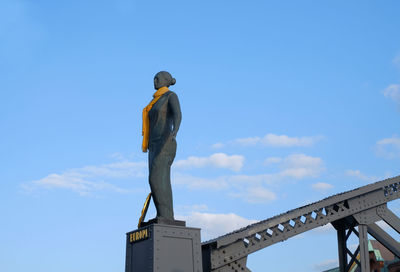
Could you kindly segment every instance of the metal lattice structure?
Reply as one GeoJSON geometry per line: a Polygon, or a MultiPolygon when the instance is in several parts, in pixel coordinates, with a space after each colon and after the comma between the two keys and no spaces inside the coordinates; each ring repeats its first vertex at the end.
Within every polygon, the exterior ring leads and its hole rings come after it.
{"type": "Polygon", "coordinates": [[[209,241],[202,243],[203,271],[250,271],[246,266],[247,256],[254,252],[315,228],[331,223],[337,231],[340,272],[348,272],[354,262],[362,271],[369,272],[368,233],[376,239],[398,257],[400,257],[400,244],[377,225],[377,221],[383,220],[400,234],[400,219],[387,208],[387,202],[400,198],[400,176],[398,176],[329,197],[317,202],[287,212],[259,222],[209,241]],[[352,233],[359,237],[359,247],[353,252],[347,248],[347,240],[352,233]]]}

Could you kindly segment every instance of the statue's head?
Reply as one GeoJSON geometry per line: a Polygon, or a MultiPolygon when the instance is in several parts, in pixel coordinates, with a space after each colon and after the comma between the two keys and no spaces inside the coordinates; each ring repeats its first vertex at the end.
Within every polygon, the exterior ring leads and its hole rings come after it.
{"type": "Polygon", "coordinates": [[[154,88],[157,90],[162,87],[168,87],[175,84],[176,82],[175,78],[173,78],[169,72],[165,71],[161,71],[157,73],[154,78],[154,88]]]}

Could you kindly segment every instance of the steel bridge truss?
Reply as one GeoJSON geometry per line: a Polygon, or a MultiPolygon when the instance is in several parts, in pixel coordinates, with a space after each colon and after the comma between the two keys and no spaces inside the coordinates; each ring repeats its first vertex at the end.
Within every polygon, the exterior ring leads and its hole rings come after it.
{"type": "Polygon", "coordinates": [[[203,271],[250,271],[246,266],[247,256],[254,252],[315,228],[331,223],[337,231],[340,272],[347,272],[355,262],[362,272],[369,272],[368,233],[387,248],[395,255],[400,257],[400,247],[398,242],[375,223],[383,220],[400,234],[400,219],[387,208],[387,202],[400,198],[400,176],[393,178],[378,182],[327,198],[309,205],[292,210],[285,213],[251,225],[239,230],[209,241],[202,244],[203,271]],[[347,240],[352,233],[359,237],[359,247],[353,252],[347,247],[347,240]]]}

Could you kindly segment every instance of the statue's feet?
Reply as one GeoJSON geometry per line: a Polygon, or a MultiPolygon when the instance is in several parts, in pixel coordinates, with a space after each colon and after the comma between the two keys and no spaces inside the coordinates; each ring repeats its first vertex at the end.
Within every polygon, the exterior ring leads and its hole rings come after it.
{"type": "Polygon", "coordinates": [[[146,222],[143,222],[141,226],[143,227],[151,224],[155,224],[170,225],[182,226],[186,226],[186,222],[185,221],[177,220],[171,219],[173,220],[160,216],[158,216],[146,222]]]}

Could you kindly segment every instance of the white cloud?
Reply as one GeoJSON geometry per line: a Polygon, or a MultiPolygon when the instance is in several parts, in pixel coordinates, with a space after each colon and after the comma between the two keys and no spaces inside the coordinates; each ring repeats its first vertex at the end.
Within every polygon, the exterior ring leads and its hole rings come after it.
{"type": "Polygon", "coordinates": [[[259,144],[261,142],[261,138],[259,137],[250,137],[246,138],[242,138],[234,140],[235,143],[240,145],[247,146],[259,144]]]}
{"type": "Polygon", "coordinates": [[[120,160],[125,160],[125,156],[121,153],[117,152],[114,153],[109,156],[114,159],[118,160],[122,161],[120,160]]]}
{"type": "Polygon", "coordinates": [[[336,259],[328,259],[313,265],[314,270],[317,271],[322,271],[337,267],[338,267],[338,260],[336,259]]]}
{"type": "Polygon", "coordinates": [[[257,222],[256,220],[251,220],[240,216],[233,213],[224,214],[202,213],[198,212],[194,212],[187,215],[178,215],[176,216],[178,219],[187,221],[187,225],[190,226],[197,227],[202,229],[202,240],[208,240],[225,234],[257,222]]]}
{"type": "Polygon", "coordinates": [[[253,146],[257,146],[257,145],[261,146],[276,147],[308,147],[313,145],[317,142],[322,139],[322,136],[300,137],[292,137],[285,135],[280,135],[269,133],[262,137],[257,136],[253,137],[241,138],[230,141],[225,144],[220,142],[211,146],[214,148],[221,148],[227,145],[253,146]]]}
{"type": "Polygon", "coordinates": [[[173,186],[183,186],[192,190],[204,190],[223,191],[228,195],[232,197],[241,199],[249,203],[264,203],[272,201],[277,198],[276,194],[267,189],[262,187],[261,183],[268,180],[269,175],[259,175],[255,176],[245,175],[239,175],[225,176],[214,178],[208,178],[196,177],[179,173],[174,173],[172,179],[173,186]]]}
{"type": "Polygon", "coordinates": [[[276,194],[260,186],[255,186],[257,187],[248,187],[246,191],[241,191],[237,193],[232,193],[231,196],[235,197],[240,198],[249,203],[264,203],[276,200],[277,197],[276,194]]]}
{"type": "Polygon", "coordinates": [[[40,187],[47,189],[52,189],[56,188],[63,189],[68,189],[76,192],[83,196],[90,195],[95,191],[105,190],[109,190],[121,193],[129,192],[125,190],[111,184],[104,182],[96,182],[88,181],[79,177],[73,175],[65,174],[50,174],[44,178],[34,181],[29,185],[25,184],[26,187],[22,188],[28,189],[33,186],[40,187]]]}
{"type": "Polygon", "coordinates": [[[273,164],[280,163],[282,160],[282,158],[278,157],[270,157],[266,159],[263,164],[266,166],[273,164]]]}
{"type": "Polygon", "coordinates": [[[282,171],[278,174],[283,177],[290,177],[300,179],[307,177],[317,177],[324,169],[323,162],[321,158],[317,157],[308,156],[304,154],[293,154],[286,157],[283,161],[282,166],[282,171]]]}
{"type": "Polygon", "coordinates": [[[311,146],[321,139],[321,136],[305,137],[290,137],[286,135],[278,135],[270,133],[262,137],[255,137],[243,138],[234,140],[235,144],[245,145],[243,146],[259,145],[275,147],[293,147],[300,146],[304,147],[307,146],[311,146]]]}
{"type": "Polygon", "coordinates": [[[319,176],[324,170],[323,160],[321,158],[317,157],[308,156],[304,154],[292,154],[280,160],[282,162],[277,166],[281,169],[278,172],[266,174],[252,175],[235,175],[227,177],[228,184],[246,184],[254,186],[264,183],[267,184],[271,184],[280,181],[284,179],[295,179],[314,178],[319,176]]]}
{"type": "Polygon", "coordinates": [[[320,183],[316,183],[312,185],[312,187],[314,190],[323,192],[329,190],[333,188],[333,185],[327,183],[319,182],[320,183]]]}
{"type": "Polygon", "coordinates": [[[64,189],[71,190],[78,193],[83,196],[91,194],[97,191],[112,191],[122,193],[131,191],[129,190],[123,189],[102,180],[105,179],[141,178],[145,176],[146,162],[137,162],[124,161],[98,166],[87,166],[80,168],[69,169],[61,173],[52,173],[41,179],[29,182],[22,185],[22,188],[27,191],[33,191],[40,188],[49,189],[64,189]]]}
{"type": "Polygon", "coordinates": [[[98,177],[96,176],[107,178],[123,178],[142,177],[146,177],[147,162],[137,162],[123,161],[121,162],[117,162],[103,165],[99,166],[86,166],[81,168],[68,170],[68,172],[85,177],[98,177]]]}
{"type": "Polygon", "coordinates": [[[368,176],[364,174],[359,170],[347,170],[346,173],[347,176],[350,176],[358,178],[358,179],[370,182],[374,181],[378,181],[379,179],[378,177],[374,176],[368,176]]]}
{"type": "Polygon", "coordinates": [[[324,169],[322,158],[309,156],[302,154],[292,154],[284,158],[275,158],[268,160],[276,164],[277,171],[271,173],[251,175],[242,174],[240,175],[231,175],[215,177],[198,177],[187,174],[183,174],[174,169],[172,177],[172,182],[174,186],[183,186],[189,189],[198,190],[223,190],[224,193],[232,197],[238,198],[250,203],[266,203],[277,199],[277,196],[270,188],[264,187],[270,185],[275,186],[280,182],[286,180],[300,180],[306,178],[314,178],[319,176],[324,169]]]}
{"type": "Polygon", "coordinates": [[[284,179],[289,178],[300,179],[317,177],[323,172],[325,168],[323,164],[323,160],[318,157],[314,157],[303,154],[292,154],[284,158],[273,157],[266,160],[266,163],[271,164],[271,163],[278,164],[280,171],[273,173],[269,174],[251,175],[237,175],[232,177],[231,179],[236,182],[259,183],[272,183],[284,179]]]}
{"type": "Polygon", "coordinates": [[[184,185],[192,189],[207,189],[211,188],[216,189],[224,189],[240,185],[256,187],[262,184],[269,184],[289,178],[298,179],[311,178],[318,177],[323,170],[324,172],[324,167],[322,159],[318,157],[314,157],[303,154],[293,154],[283,158],[274,158],[275,161],[279,161],[281,162],[278,166],[280,170],[278,172],[272,173],[253,175],[236,175],[224,176],[216,178],[203,178],[190,176],[175,172],[172,180],[175,185],[184,185]]]}
{"type": "Polygon", "coordinates": [[[214,144],[213,143],[212,148],[217,149],[221,148],[225,146],[226,145],[220,142],[214,144]]]}
{"type": "Polygon", "coordinates": [[[400,137],[394,136],[390,138],[385,138],[383,139],[378,141],[376,145],[377,154],[384,157],[389,158],[395,158],[400,157],[400,137]]]}
{"type": "Polygon", "coordinates": [[[379,145],[395,145],[395,146],[400,148],[400,138],[395,136],[394,136],[390,138],[386,138],[379,141],[378,142],[379,145]]]}
{"type": "Polygon", "coordinates": [[[391,99],[395,101],[395,102],[400,104],[400,85],[398,84],[390,84],[383,92],[384,96],[391,99]]]}
{"type": "Polygon", "coordinates": [[[244,161],[244,157],[240,155],[232,155],[230,156],[224,153],[215,153],[208,157],[201,157],[191,156],[184,160],[179,160],[173,165],[177,168],[200,168],[208,166],[212,166],[218,168],[222,168],[229,169],[233,171],[240,171],[243,166],[244,161]]]}

